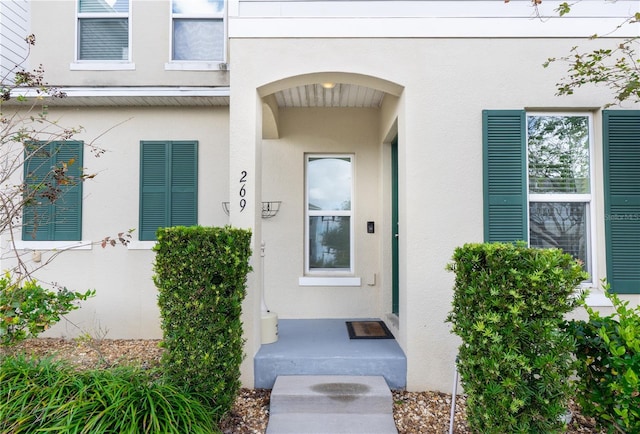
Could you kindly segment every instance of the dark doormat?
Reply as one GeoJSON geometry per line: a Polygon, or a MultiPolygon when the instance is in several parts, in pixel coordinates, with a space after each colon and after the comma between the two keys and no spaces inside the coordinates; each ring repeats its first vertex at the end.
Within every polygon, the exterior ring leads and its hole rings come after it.
{"type": "Polygon", "coordinates": [[[350,339],[394,339],[394,337],[383,321],[346,321],[346,324],[350,339]]]}

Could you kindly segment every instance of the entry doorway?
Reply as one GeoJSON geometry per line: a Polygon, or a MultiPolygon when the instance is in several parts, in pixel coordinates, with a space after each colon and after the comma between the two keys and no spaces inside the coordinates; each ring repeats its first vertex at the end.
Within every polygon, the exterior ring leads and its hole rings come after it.
{"type": "Polygon", "coordinates": [[[398,140],[396,136],[391,143],[391,228],[392,264],[392,313],[399,316],[400,312],[399,307],[399,226],[398,203],[398,140]]]}

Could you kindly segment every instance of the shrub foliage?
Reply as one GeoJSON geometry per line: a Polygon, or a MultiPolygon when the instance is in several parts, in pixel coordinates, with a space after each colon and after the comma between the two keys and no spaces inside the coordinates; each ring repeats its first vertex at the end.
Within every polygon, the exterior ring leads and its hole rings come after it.
{"type": "Polygon", "coordinates": [[[640,433],[640,306],[629,308],[629,302],[621,300],[615,293],[609,292],[607,284],[605,293],[612,302],[615,312],[608,316],[604,316],[585,305],[589,317],[589,321],[575,320],[569,322],[568,329],[577,339],[577,400],[585,414],[595,417],[597,421],[611,433],[640,433]]]}
{"type": "Polygon", "coordinates": [[[85,300],[95,295],[95,291],[89,290],[84,293],[70,291],[64,287],[56,291],[48,290],[42,287],[36,282],[32,280],[16,281],[15,282],[8,273],[0,279],[0,346],[7,346],[15,344],[29,337],[35,337],[59,321],[62,316],[78,308],[77,302],[85,300]]]}
{"type": "Polygon", "coordinates": [[[231,409],[240,387],[240,367],[243,357],[243,344],[241,316],[242,302],[246,293],[246,280],[249,269],[251,231],[244,229],[194,226],[186,227],[160,228],[157,233],[158,242],[155,247],[154,281],[159,291],[158,300],[162,317],[163,341],[166,349],[162,359],[163,370],[172,383],[205,400],[208,405],[216,409],[215,417],[219,418],[231,409]]]}
{"type": "Polygon", "coordinates": [[[463,386],[467,395],[467,415],[470,428],[477,433],[508,433],[556,432],[564,429],[561,416],[565,414],[572,390],[569,379],[572,371],[571,355],[576,343],[568,334],[561,331],[563,316],[578,304],[579,299],[573,297],[576,286],[588,276],[576,260],[559,250],[529,248],[521,244],[486,243],[482,244],[468,244],[456,249],[448,269],[455,273],[453,308],[446,320],[452,323],[452,331],[462,339],[457,364],[463,386]]]}
{"type": "Polygon", "coordinates": [[[186,433],[207,434],[220,432],[213,423],[209,409],[198,401],[171,385],[154,378],[148,373],[132,367],[124,367],[107,370],[91,370],[78,372],[64,362],[54,362],[49,359],[39,360],[21,357],[5,357],[0,360],[0,432],[17,434],[38,432],[87,434],[114,433],[156,433],[179,434],[186,433]]]}

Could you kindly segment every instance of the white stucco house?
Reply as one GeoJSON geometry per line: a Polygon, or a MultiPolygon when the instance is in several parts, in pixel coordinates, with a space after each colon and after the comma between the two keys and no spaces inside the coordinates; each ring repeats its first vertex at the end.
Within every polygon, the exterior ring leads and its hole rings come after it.
{"type": "MultiPolygon", "coordinates": [[[[261,349],[264,304],[282,320],[373,318],[384,320],[406,358],[406,389],[449,391],[458,342],[444,319],[451,308],[453,276],[444,269],[456,247],[468,242],[526,240],[537,246],[561,246],[582,260],[592,276],[590,304],[606,309],[607,301],[598,288],[605,277],[616,291],[636,304],[640,302],[640,106],[602,108],[613,98],[605,88],[587,87],[570,96],[556,96],[556,85],[567,72],[560,62],[543,69],[546,58],[567,55],[573,47],[615,46],[622,38],[640,34],[639,24],[617,25],[640,9],[637,0],[585,0],[574,5],[570,18],[556,16],[557,0],[533,7],[530,1],[466,0],[344,0],[18,0],[2,2],[2,68],[11,68],[20,52],[18,40],[32,32],[38,40],[28,60],[30,68],[43,64],[48,83],[68,93],[66,99],[46,101],[49,118],[67,126],[83,126],[73,145],[85,168],[98,176],[83,184],[64,229],[55,224],[14,234],[17,246],[29,261],[43,261],[62,249],[67,250],[39,272],[40,278],[76,289],[94,288],[98,294],[47,333],[53,336],[73,336],[102,328],[109,338],[161,338],[157,293],[151,279],[155,228],[174,225],[238,226],[253,230],[253,258],[243,316],[247,356],[242,366],[243,385],[255,385],[254,359],[261,349]],[[135,228],[129,246],[104,249],[94,244],[106,236],[135,228]],[[107,150],[97,159],[86,148],[91,142],[107,150]],[[607,37],[588,40],[594,32],[607,37]]],[[[9,237],[4,233],[2,249],[7,250],[9,237]]],[[[2,111],[21,109],[3,104],[2,111]]]]}

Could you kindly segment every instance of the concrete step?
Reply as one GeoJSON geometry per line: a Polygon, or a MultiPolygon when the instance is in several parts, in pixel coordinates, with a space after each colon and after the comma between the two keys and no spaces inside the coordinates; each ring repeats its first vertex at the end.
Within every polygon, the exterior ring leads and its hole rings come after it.
{"type": "Polygon", "coordinates": [[[348,414],[290,413],[280,413],[282,414],[271,415],[269,421],[266,434],[397,434],[397,430],[393,417],[385,414],[368,414],[364,415],[348,414]]]}
{"type": "Polygon", "coordinates": [[[398,434],[393,417],[393,400],[391,392],[383,376],[311,375],[294,375],[292,376],[278,376],[273,387],[270,400],[270,416],[267,430],[267,434],[285,434],[289,433],[302,434],[337,434],[341,433],[378,434],[398,434]]]}
{"type": "Polygon", "coordinates": [[[325,376],[278,376],[272,390],[270,401],[270,414],[287,413],[391,413],[393,404],[391,392],[386,382],[382,376],[341,376],[329,375],[325,376]]]}
{"type": "Polygon", "coordinates": [[[337,375],[384,376],[391,389],[405,389],[407,376],[406,356],[395,339],[350,339],[346,325],[347,319],[280,319],[278,325],[278,342],[262,345],[254,359],[254,388],[272,389],[277,377],[285,375],[337,375]]]}

